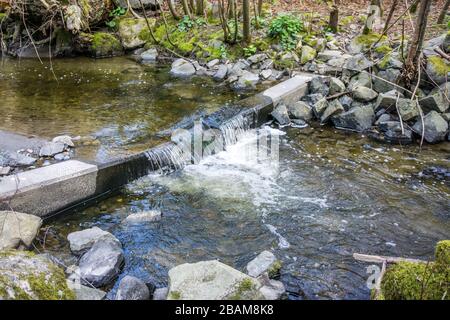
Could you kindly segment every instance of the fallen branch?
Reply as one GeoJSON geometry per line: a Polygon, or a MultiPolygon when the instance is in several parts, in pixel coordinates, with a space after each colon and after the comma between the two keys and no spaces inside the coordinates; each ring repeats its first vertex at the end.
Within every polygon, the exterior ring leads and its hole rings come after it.
{"type": "Polygon", "coordinates": [[[417,259],[407,258],[395,257],[387,256],[369,255],[365,254],[354,253],[353,258],[359,261],[369,262],[374,263],[397,263],[402,262],[423,263],[428,263],[428,261],[421,260],[417,259]]]}
{"type": "Polygon", "coordinates": [[[434,50],[434,51],[447,60],[450,61],[450,55],[446,54],[443,50],[438,47],[437,46],[434,50]]]}

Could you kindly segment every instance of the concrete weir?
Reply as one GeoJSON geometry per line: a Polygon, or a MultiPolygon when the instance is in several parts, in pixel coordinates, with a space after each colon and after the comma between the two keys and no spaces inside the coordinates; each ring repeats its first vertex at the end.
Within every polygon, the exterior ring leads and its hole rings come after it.
{"type": "MultiPolygon", "coordinates": [[[[70,160],[4,177],[0,181],[0,210],[14,210],[45,217],[56,215],[76,209],[100,198],[106,197],[119,189],[127,183],[163,167],[173,165],[173,160],[169,156],[171,148],[177,148],[174,142],[168,142],[147,151],[102,164],[91,163],[75,160],[70,160]]],[[[307,93],[311,76],[307,75],[295,76],[256,95],[240,101],[235,104],[235,109],[241,117],[245,118],[250,128],[256,128],[268,121],[274,106],[280,103],[291,103],[307,93]]],[[[206,122],[217,122],[217,118],[223,120],[224,116],[214,113],[206,118],[206,122]]]]}

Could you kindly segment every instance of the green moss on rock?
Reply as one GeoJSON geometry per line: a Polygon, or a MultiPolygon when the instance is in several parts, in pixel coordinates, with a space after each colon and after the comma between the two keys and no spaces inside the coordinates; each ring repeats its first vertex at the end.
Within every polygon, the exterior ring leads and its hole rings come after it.
{"type": "Polygon", "coordinates": [[[122,47],[120,41],[113,35],[108,33],[102,32],[97,32],[92,35],[91,41],[91,52],[93,56],[98,57],[108,57],[116,55],[122,53],[122,47]]]}
{"type": "Polygon", "coordinates": [[[435,255],[436,263],[440,265],[445,267],[450,268],[450,240],[444,240],[437,243],[435,251],[435,255]]]}
{"type": "Polygon", "coordinates": [[[441,57],[436,56],[432,56],[428,58],[428,61],[431,65],[435,73],[440,76],[446,76],[450,70],[450,64],[445,62],[441,57]]]}
{"type": "Polygon", "coordinates": [[[267,272],[268,272],[269,278],[275,278],[279,276],[280,275],[280,271],[282,267],[282,264],[280,260],[276,260],[270,267],[267,272]]]}
{"type": "Polygon", "coordinates": [[[384,45],[378,46],[375,48],[375,52],[381,54],[387,54],[391,52],[393,50],[389,45],[385,44],[384,45]]]}

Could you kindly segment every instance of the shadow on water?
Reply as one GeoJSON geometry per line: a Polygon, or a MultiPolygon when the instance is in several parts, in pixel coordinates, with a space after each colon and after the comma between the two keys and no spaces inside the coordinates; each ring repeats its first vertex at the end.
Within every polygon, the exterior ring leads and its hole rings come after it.
{"type": "MultiPolygon", "coordinates": [[[[430,179],[421,173],[429,166],[449,167],[449,143],[425,147],[420,154],[415,146],[404,147],[381,145],[356,134],[340,132],[329,128],[284,129],[280,130],[265,127],[258,132],[280,137],[279,163],[246,157],[246,148],[255,141],[250,131],[243,134],[237,144],[230,146],[224,151],[169,175],[154,175],[145,177],[130,184],[120,194],[84,211],[51,222],[52,229],[63,238],[70,232],[96,225],[115,234],[123,244],[127,261],[121,276],[131,274],[160,286],[167,286],[167,271],[177,264],[216,258],[240,270],[262,250],[273,250],[276,256],[283,261],[281,279],[290,293],[290,299],[369,299],[369,291],[366,286],[366,265],[351,258],[354,252],[432,259],[435,242],[450,237],[450,189],[449,180],[430,179]],[[121,223],[128,214],[161,207],[163,216],[161,222],[130,225],[121,223]]],[[[49,238],[46,248],[70,262],[67,241],[49,238]]],[[[117,283],[110,294],[112,298],[117,283]]]]}

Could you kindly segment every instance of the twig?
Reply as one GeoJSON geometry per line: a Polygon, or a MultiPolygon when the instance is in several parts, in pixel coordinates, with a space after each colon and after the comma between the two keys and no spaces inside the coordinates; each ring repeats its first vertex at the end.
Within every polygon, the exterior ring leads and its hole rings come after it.
{"type": "Polygon", "coordinates": [[[354,253],[353,258],[359,261],[361,261],[373,263],[384,263],[382,262],[391,263],[407,262],[418,263],[428,263],[428,261],[421,260],[417,259],[407,258],[398,257],[386,256],[371,255],[365,254],[354,253]]]}
{"type": "Polygon", "coordinates": [[[433,49],[435,50],[434,51],[440,55],[447,60],[450,61],[450,55],[447,54],[438,47],[437,47],[433,49]]]}

